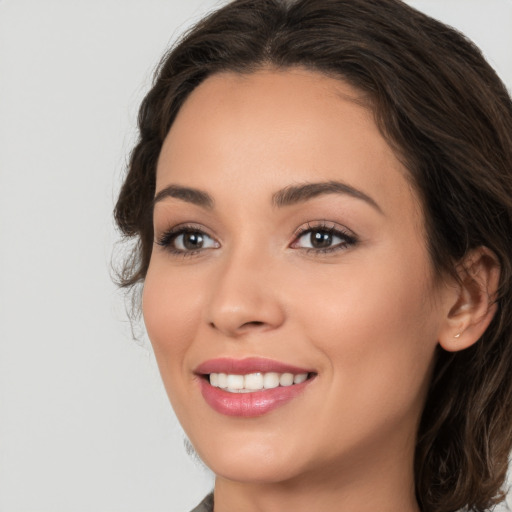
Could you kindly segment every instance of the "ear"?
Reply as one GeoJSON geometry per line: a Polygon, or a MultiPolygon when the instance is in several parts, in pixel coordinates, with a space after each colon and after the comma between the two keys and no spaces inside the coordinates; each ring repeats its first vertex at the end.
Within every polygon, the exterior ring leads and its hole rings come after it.
{"type": "Polygon", "coordinates": [[[496,299],[500,275],[500,267],[498,257],[489,249],[482,246],[469,252],[456,268],[460,279],[447,302],[446,320],[443,324],[438,340],[443,349],[450,351],[458,351],[469,347],[478,341],[489,325],[497,310],[496,299]]]}

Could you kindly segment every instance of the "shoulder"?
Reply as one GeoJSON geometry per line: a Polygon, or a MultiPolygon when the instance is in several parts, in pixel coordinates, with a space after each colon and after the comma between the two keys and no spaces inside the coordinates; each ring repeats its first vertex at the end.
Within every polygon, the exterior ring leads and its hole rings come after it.
{"type": "Polygon", "coordinates": [[[206,496],[201,503],[196,506],[191,512],[213,512],[213,493],[206,496]]]}

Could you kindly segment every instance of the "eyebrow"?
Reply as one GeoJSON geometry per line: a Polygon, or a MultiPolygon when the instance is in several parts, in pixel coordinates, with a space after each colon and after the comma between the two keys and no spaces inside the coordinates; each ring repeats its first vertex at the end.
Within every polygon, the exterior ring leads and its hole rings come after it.
{"type": "Polygon", "coordinates": [[[166,198],[171,197],[212,210],[214,206],[214,199],[207,193],[198,189],[176,185],[170,185],[157,193],[153,201],[153,206],[166,198]]]}
{"type": "MultiPolygon", "coordinates": [[[[323,182],[307,183],[294,185],[290,185],[278,191],[272,195],[272,206],[279,208],[289,206],[306,201],[321,195],[330,194],[340,194],[347,195],[365,202],[382,214],[382,210],[375,200],[361,191],[347,184],[337,181],[327,181],[323,182]]],[[[157,193],[153,201],[153,206],[157,203],[169,197],[175,198],[210,210],[214,208],[215,203],[212,197],[206,192],[198,189],[176,185],[170,185],[157,193]]]]}
{"type": "Polygon", "coordinates": [[[291,205],[306,201],[315,197],[326,194],[340,194],[347,195],[365,202],[382,214],[383,211],[375,200],[363,192],[345,183],[338,181],[325,181],[327,182],[309,183],[288,186],[272,195],[272,204],[277,207],[282,207],[291,205]]]}

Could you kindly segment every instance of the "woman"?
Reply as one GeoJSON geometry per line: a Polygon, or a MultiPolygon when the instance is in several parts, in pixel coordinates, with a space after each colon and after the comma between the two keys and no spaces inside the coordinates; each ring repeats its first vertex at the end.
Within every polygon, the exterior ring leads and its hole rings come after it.
{"type": "Polygon", "coordinates": [[[121,276],[125,288],[143,283],[142,311],[168,396],[198,455],[217,474],[214,492],[196,510],[234,511],[321,510],[437,511],[484,510],[501,500],[512,436],[511,330],[512,196],[512,104],[506,89],[475,47],[458,33],[396,0],[235,0],[200,22],[165,56],[139,114],[140,136],[114,213],[122,233],[139,241],[121,276]]]}

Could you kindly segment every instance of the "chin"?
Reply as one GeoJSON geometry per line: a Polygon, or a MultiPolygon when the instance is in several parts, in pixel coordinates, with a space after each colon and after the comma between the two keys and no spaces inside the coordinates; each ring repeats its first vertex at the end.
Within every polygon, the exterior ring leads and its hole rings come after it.
{"type": "Polygon", "coordinates": [[[283,461],[275,461],[267,462],[261,459],[243,460],[231,458],[230,460],[218,460],[206,465],[215,473],[215,476],[242,483],[263,484],[274,484],[291,480],[298,475],[294,466],[289,464],[283,464],[283,461]]]}
{"type": "Polygon", "coordinates": [[[295,456],[286,453],[272,445],[265,445],[261,441],[253,443],[233,444],[229,448],[225,442],[226,449],[219,449],[223,446],[220,443],[212,449],[211,445],[207,450],[201,450],[199,445],[195,447],[202,461],[219,477],[230,480],[246,483],[277,483],[292,479],[298,475],[301,465],[295,456]]]}

